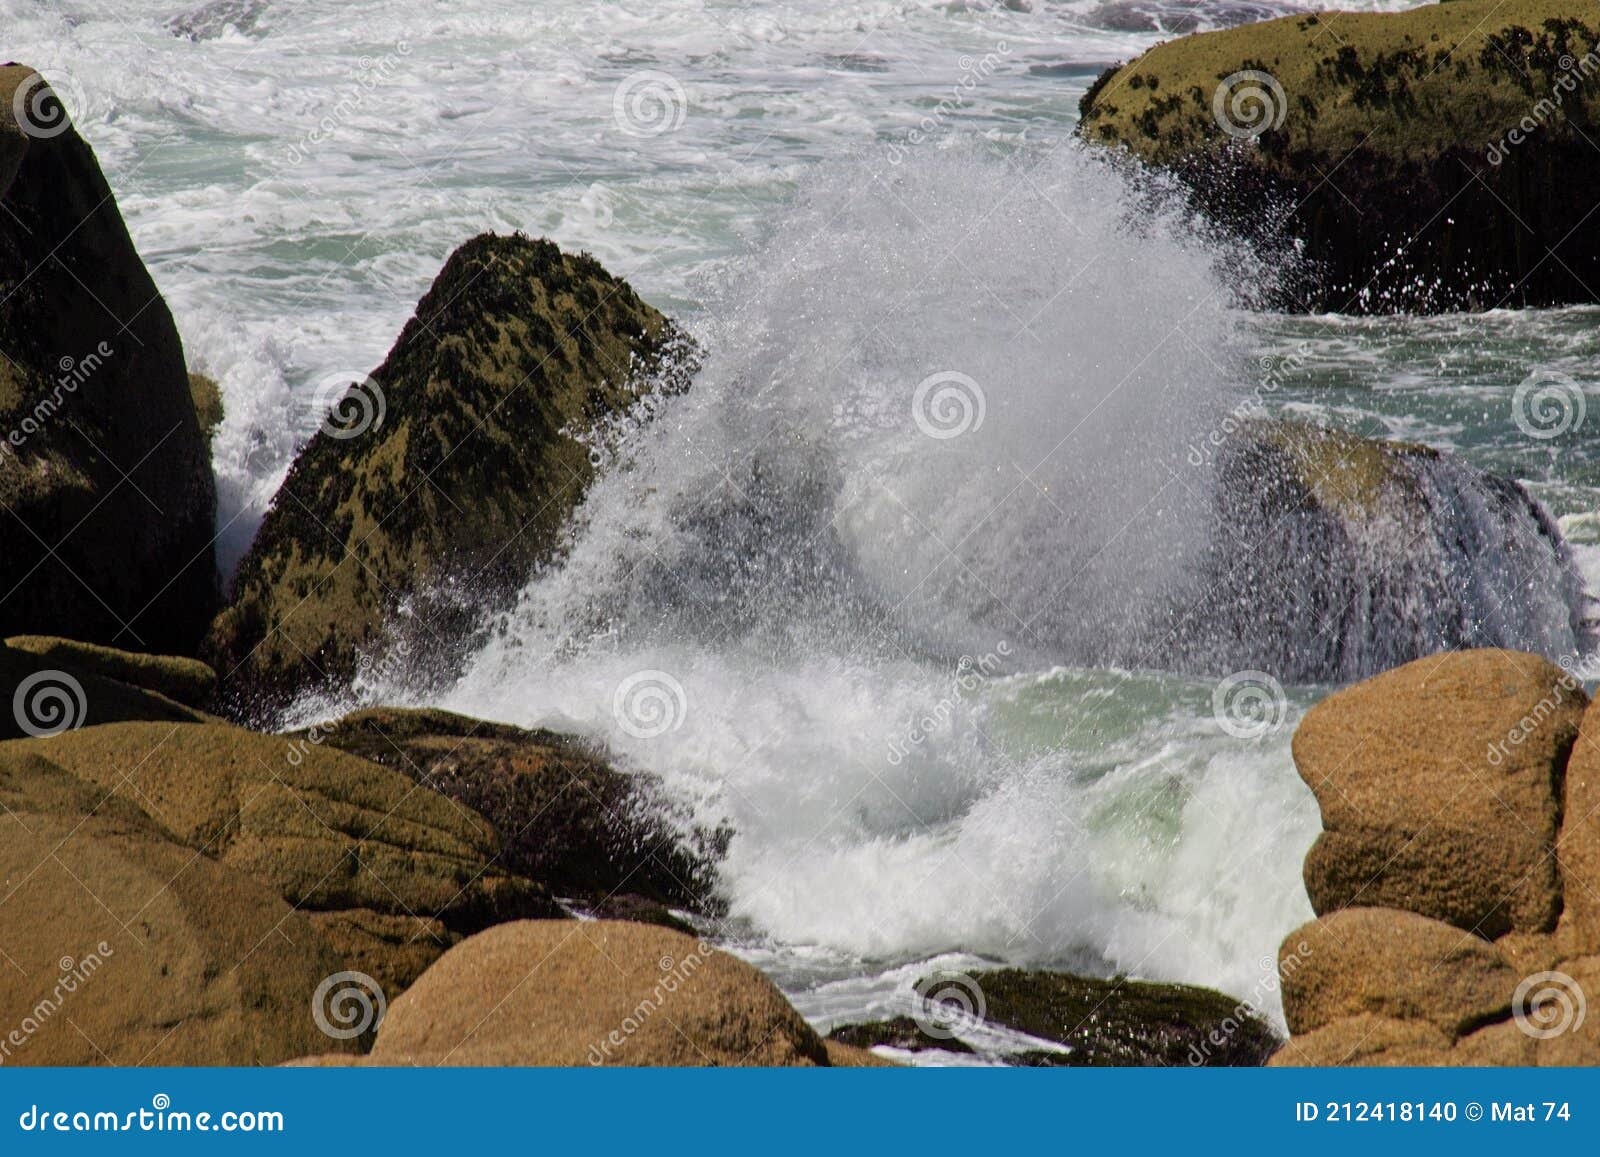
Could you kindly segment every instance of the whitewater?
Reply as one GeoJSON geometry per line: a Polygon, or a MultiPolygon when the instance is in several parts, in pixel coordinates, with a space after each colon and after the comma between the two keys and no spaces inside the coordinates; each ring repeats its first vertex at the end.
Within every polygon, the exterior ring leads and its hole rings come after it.
{"type": "Polygon", "coordinates": [[[535,576],[446,690],[400,676],[298,707],[299,723],[363,702],[417,702],[594,737],[629,768],[661,776],[691,829],[732,831],[718,879],[719,937],[769,972],[818,1026],[908,1012],[911,984],[937,967],[975,971],[1002,962],[1204,983],[1277,1014],[1275,956],[1283,935],[1312,914],[1299,876],[1319,815],[1288,754],[1294,723],[1330,687],[1222,677],[1164,649],[1167,613],[1211,542],[1216,478],[1186,456],[1275,357],[1283,370],[1274,413],[1437,446],[1519,481],[1561,520],[1593,589],[1600,552],[1600,467],[1585,447],[1528,438],[1516,421],[1515,389],[1543,371],[1600,384],[1593,308],[1410,319],[1282,318],[1248,308],[1268,272],[1069,144],[1078,96],[1100,70],[1179,30],[1293,10],[1259,3],[792,3],[759,10],[665,0],[631,5],[244,1],[38,5],[1,0],[15,55],[57,79],[183,332],[192,365],[221,381],[228,415],[214,445],[226,562],[241,554],[294,452],[322,418],[312,404],[318,382],[375,367],[450,249],[477,231],[519,229],[588,251],[694,330],[708,356],[693,390],[594,437],[603,473],[576,516],[564,560],[535,576]],[[617,93],[641,73],[657,78],[644,103],[619,120],[617,93]]]}

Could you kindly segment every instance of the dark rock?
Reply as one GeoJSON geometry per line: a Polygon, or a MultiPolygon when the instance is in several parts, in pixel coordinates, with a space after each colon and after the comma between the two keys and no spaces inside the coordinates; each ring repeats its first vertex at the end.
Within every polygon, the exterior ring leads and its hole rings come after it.
{"type": "Polygon", "coordinates": [[[192,654],[219,602],[212,542],[216,500],[209,456],[190,395],[182,345],[168,309],[135,250],[91,148],[73,130],[59,101],[35,71],[15,64],[0,69],[0,366],[0,505],[8,511],[6,549],[0,557],[0,636],[42,632],[135,649],[192,654]]]}
{"type": "Polygon", "coordinates": [[[840,1026],[830,1033],[827,1039],[862,1049],[884,1046],[908,1051],[941,1050],[954,1053],[971,1054],[975,1050],[957,1037],[931,1037],[914,1018],[901,1016],[886,1020],[840,1026]]]}

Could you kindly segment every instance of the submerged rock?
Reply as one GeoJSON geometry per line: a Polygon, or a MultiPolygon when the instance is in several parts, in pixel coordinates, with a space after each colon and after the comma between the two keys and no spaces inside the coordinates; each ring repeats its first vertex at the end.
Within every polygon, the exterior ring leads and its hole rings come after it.
{"type": "Polygon", "coordinates": [[[494,927],[459,944],[430,968],[390,1007],[369,1060],[374,1064],[477,1065],[827,1066],[832,1062],[823,1042],[766,976],[726,952],[680,933],[640,924],[599,921],[523,921],[494,927]]]}
{"type": "Polygon", "coordinates": [[[549,241],[484,234],[453,253],[384,362],[370,377],[349,383],[333,378],[329,419],[297,458],[233,581],[233,603],[214,622],[206,647],[235,713],[267,714],[297,691],[350,679],[363,652],[377,648],[387,625],[401,631],[413,666],[442,676],[488,610],[504,604],[558,548],[563,524],[594,475],[590,449],[581,439],[606,419],[623,414],[650,390],[679,390],[687,381],[688,344],[680,330],[587,255],[564,255],[549,241]]]}
{"type": "Polygon", "coordinates": [[[1027,1034],[1069,1046],[1065,1053],[1039,1051],[1027,1054],[1022,1062],[1036,1066],[1254,1066],[1263,1064],[1282,1042],[1274,1030],[1245,1003],[1212,990],[1190,986],[1119,979],[1096,979],[1058,972],[1002,970],[977,974],[987,1020],[1027,1034]]]}
{"type": "Polygon", "coordinates": [[[1290,423],[1249,420],[1212,450],[1217,464],[1217,527],[1199,586],[1204,593],[1187,606],[1173,631],[1180,666],[1213,671],[1262,670],[1288,682],[1341,682],[1369,676],[1428,654],[1475,647],[1504,647],[1559,657],[1579,650],[1593,634],[1592,604],[1555,520],[1519,486],[1424,446],[1382,441],[1290,423]]]}
{"type": "Polygon", "coordinates": [[[1591,142],[1600,101],[1600,20],[1589,0],[1457,0],[1391,13],[1311,13],[1168,41],[1099,79],[1082,100],[1081,135],[1180,174],[1210,216],[1275,249],[1303,242],[1310,275],[1281,288],[1276,305],[1313,312],[1427,311],[1592,301],[1600,279],[1600,246],[1586,223],[1600,160],[1591,142]]]}
{"type": "Polygon", "coordinates": [[[39,631],[136,649],[188,653],[196,646],[219,602],[212,542],[216,501],[209,456],[190,392],[181,342],[169,311],[135,250],[95,157],[40,74],[18,64],[0,68],[0,373],[0,502],[10,514],[5,552],[0,557],[0,636],[39,631]]]}

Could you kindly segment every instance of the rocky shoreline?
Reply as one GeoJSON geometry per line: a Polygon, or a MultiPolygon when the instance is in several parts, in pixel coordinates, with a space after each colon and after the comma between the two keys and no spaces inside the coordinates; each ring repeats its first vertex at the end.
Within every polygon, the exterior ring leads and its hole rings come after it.
{"type": "MultiPolygon", "coordinates": [[[[1320,919],[1289,937],[1279,961],[1289,1043],[1249,1005],[1202,988],[999,968],[969,978],[981,1001],[929,979],[920,1016],[817,1033],[766,976],[718,944],[715,866],[730,834],[679,823],[655,784],[581,739],[425,709],[372,708],[294,732],[269,730],[298,695],[345,685],[376,663],[429,687],[449,680],[485,610],[506,608],[529,571],[560,558],[565,526],[595,471],[595,438],[643,397],[688,389],[698,354],[680,329],[592,259],[522,235],[473,237],[452,254],[381,367],[330,386],[328,419],[297,459],[224,598],[210,541],[216,501],[205,445],[221,414],[216,385],[188,372],[176,328],[130,241],[89,147],[72,129],[43,139],[0,123],[0,238],[15,272],[0,306],[0,334],[19,337],[0,405],[13,430],[0,472],[0,497],[27,530],[5,561],[0,656],[14,710],[0,719],[0,914],[2,1063],[66,1065],[885,1065],[933,1049],[961,1053],[967,1033],[997,1027],[1038,1042],[1009,1059],[1020,1065],[1446,1063],[1593,1063],[1600,1036],[1571,1033],[1555,1044],[1520,1029],[1547,1020],[1553,998],[1523,993],[1529,975],[1600,983],[1600,836],[1584,731],[1598,728],[1573,676],[1531,656],[1482,649],[1424,658],[1334,695],[1306,716],[1295,760],[1323,809],[1325,833],[1306,861],[1306,884],[1320,919]],[[114,299],[89,301],[77,272],[92,269],[114,299]]],[[[1318,581],[1362,581],[1364,499],[1425,491],[1412,467],[1431,450],[1339,442],[1330,467],[1327,435],[1255,424],[1229,444],[1259,502],[1265,461],[1307,526],[1352,545],[1346,570],[1318,581]]],[[[1188,139],[1117,94],[1157,92],[1156,56],[1090,94],[1085,131],[1138,148],[1188,139]]],[[[1533,518],[1521,489],[1473,477],[1507,520],[1533,518]]],[[[0,71],[0,107],[38,76],[15,64],[0,71]]],[[[1560,535],[1533,529],[1557,566],[1560,535]]]]}

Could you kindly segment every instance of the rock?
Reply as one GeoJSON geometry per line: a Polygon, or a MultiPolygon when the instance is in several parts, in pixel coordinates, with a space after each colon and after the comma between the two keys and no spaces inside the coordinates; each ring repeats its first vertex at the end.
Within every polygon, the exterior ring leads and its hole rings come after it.
{"type": "Polygon", "coordinates": [[[1364,1015],[1427,1023],[1450,1039],[1508,1015],[1519,976],[1490,943],[1452,926],[1409,912],[1375,908],[1347,908],[1331,913],[1291,933],[1280,956],[1284,1015],[1295,1039],[1342,1019],[1364,1015]],[[1295,952],[1291,968],[1289,944],[1307,946],[1295,952]]]}
{"type": "MultiPolygon", "coordinates": [[[[1034,1053],[1034,1063],[1081,1066],[1134,1065],[1197,1066],[1261,1065],[1282,1044],[1277,1034],[1246,1005],[1221,993],[1198,987],[1118,979],[1102,980],[1058,972],[999,970],[971,976],[983,995],[974,1005],[983,1009],[985,1019],[1033,1036],[1069,1046],[1070,1054],[1034,1053]]],[[[927,980],[919,989],[933,996],[936,991],[927,980]]]]}
{"type": "Polygon", "coordinates": [[[933,1050],[970,1054],[974,1051],[972,1047],[957,1037],[930,1036],[917,1021],[908,1016],[898,1016],[887,1020],[846,1025],[834,1029],[826,1039],[830,1047],[836,1044],[861,1050],[884,1046],[914,1052],[933,1050]]]}
{"type": "Polygon", "coordinates": [[[422,972],[463,937],[436,918],[375,912],[367,908],[307,913],[312,924],[349,969],[353,969],[372,977],[387,997],[397,995],[409,987],[422,972]]]}
{"type": "Polygon", "coordinates": [[[34,655],[50,663],[92,673],[132,686],[154,691],[181,704],[201,709],[209,702],[216,685],[216,674],[205,664],[191,658],[135,653],[50,636],[24,635],[5,639],[5,645],[13,650],[34,655]]]}
{"type": "Polygon", "coordinates": [[[1600,707],[1591,705],[1583,716],[1580,733],[1567,764],[1564,785],[1563,819],[1557,846],[1558,861],[1564,882],[1565,909],[1561,926],[1575,939],[1578,953],[1600,953],[1600,707]]]}
{"type": "Polygon", "coordinates": [[[865,1049],[852,1046],[831,1038],[823,1041],[830,1066],[842,1068],[875,1067],[901,1067],[891,1060],[876,1055],[865,1049]]]}
{"type": "Polygon", "coordinates": [[[501,836],[500,866],[600,914],[665,924],[676,923],[664,906],[705,907],[722,838],[701,836],[699,855],[686,848],[687,817],[674,818],[654,776],[618,772],[591,746],[569,736],[482,721],[434,709],[379,708],[360,711],[313,730],[318,742],[383,764],[485,816],[501,836]]]}
{"type": "Polygon", "coordinates": [[[633,923],[524,921],[500,925],[469,938],[449,951],[389,1006],[370,1059],[372,1064],[581,1066],[585,1065],[828,1065],[826,1046],[764,975],[726,952],[673,931],[633,923]]]}
{"type": "Polygon", "coordinates": [[[190,372],[188,378],[191,398],[202,433],[209,445],[224,416],[224,405],[220,387],[214,379],[202,374],[190,372]]]}
{"type": "Polygon", "coordinates": [[[10,1035],[0,1042],[0,1058],[6,1065],[272,1065],[310,1052],[358,1047],[324,1035],[311,1015],[311,998],[320,983],[343,966],[305,917],[263,886],[175,841],[137,807],[73,776],[40,757],[9,754],[0,760],[0,877],[8,881],[0,930],[0,1016],[10,1035]]]}
{"type": "Polygon", "coordinates": [[[408,607],[401,643],[418,670],[445,671],[487,609],[506,602],[559,546],[562,526],[594,474],[589,449],[577,436],[624,412],[652,389],[678,390],[687,383],[687,340],[674,325],[588,256],[563,255],[551,242],[485,234],[453,253],[381,367],[352,387],[295,462],[233,581],[233,603],[214,623],[205,652],[224,678],[234,712],[261,716],[300,689],[351,677],[363,652],[376,648],[403,603],[408,607]]]}
{"type": "Polygon", "coordinates": [[[1363,678],[1441,651],[1480,647],[1502,647],[1553,655],[1577,651],[1590,630],[1586,587],[1556,523],[1518,484],[1493,476],[1424,446],[1376,440],[1294,423],[1232,418],[1190,446],[1189,462],[1216,466],[1216,529],[1199,586],[1204,593],[1179,622],[1178,635],[1190,669],[1212,672],[1266,671],[1287,682],[1343,682],[1363,678]]]}
{"type": "Polygon", "coordinates": [[[141,807],[185,845],[258,880],[300,909],[329,912],[355,909],[440,923],[452,931],[468,933],[500,920],[559,914],[559,908],[537,884],[508,874],[497,865],[498,842],[484,818],[367,760],[279,736],[261,735],[224,724],[123,723],[85,729],[52,737],[0,744],[0,762],[39,755],[113,796],[141,807]]]}
{"type": "Polygon", "coordinates": [[[1451,1055],[1450,1038],[1425,1022],[1402,1020],[1364,1013],[1337,1019],[1309,1033],[1295,1035],[1267,1063],[1272,1067],[1383,1066],[1389,1067],[1436,1066],[1447,1064],[1451,1055]]]}
{"type": "MultiPolygon", "coordinates": [[[[96,672],[134,674],[148,682],[160,680],[157,671],[164,659],[155,657],[153,667],[144,665],[145,657],[115,651],[87,652],[79,649],[82,645],[67,643],[60,647],[47,646],[45,655],[0,644],[0,688],[7,701],[0,705],[0,740],[48,734],[90,725],[138,720],[202,723],[209,717],[162,694],[96,672]],[[87,667],[76,665],[80,659],[91,664],[87,667]]],[[[24,645],[34,642],[24,636],[24,645]]]]}
{"type": "Polygon", "coordinates": [[[1297,771],[1317,796],[1325,830],[1305,860],[1305,880],[1314,910],[1325,915],[1345,906],[1390,907],[1430,916],[1492,939],[1510,931],[1552,931],[1563,902],[1554,855],[1564,770],[1587,699],[1578,684],[1562,670],[1535,655],[1479,649],[1424,658],[1330,695],[1305,715],[1292,741],[1297,771]]]}
{"type": "Polygon", "coordinates": [[[118,646],[186,654],[196,646],[219,602],[212,543],[216,498],[209,457],[189,391],[183,349],[169,311],[135,250],[91,149],[72,128],[55,96],[32,69],[11,64],[0,71],[0,325],[0,502],[9,512],[7,546],[0,560],[0,636],[39,631],[118,646]]]}
{"type": "Polygon", "coordinates": [[[1423,312],[1590,301],[1600,281],[1600,246],[1584,223],[1600,161],[1590,143],[1600,102],[1599,21],[1587,0],[1460,0],[1392,13],[1316,13],[1170,40],[1099,79],[1083,99],[1080,133],[1090,141],[1126,147],[1134,157],[1178,172],[1210,215],[1276,249],[1302,240],[1313,266],[1309,277],[1283,287],[1273,305],[1315,312],[1423,312]]]}
{"type": "Polygon", "coordinates": [[[1600,954],[1561,962],[1551,973],[1524,978],[1525,993],[1521,1001],[1526,1013],[1522,1022],[1512,1022],[1519,1034],[1532,1040],[1535,1062],[1542,1067],[1592,1067],[1600,1064],[1600,954]]]}

